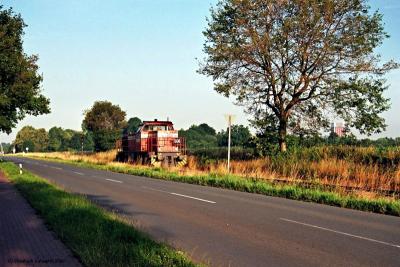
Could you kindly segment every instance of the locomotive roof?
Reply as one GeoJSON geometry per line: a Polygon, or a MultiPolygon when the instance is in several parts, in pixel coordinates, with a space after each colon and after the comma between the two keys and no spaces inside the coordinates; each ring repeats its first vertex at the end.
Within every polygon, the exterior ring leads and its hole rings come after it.
{"type": "Polygon", "coordinates": [[[172,125],[174,124],[170,121],[161,121],[156,120],[152,121],[144,121],[143,120],[142,125],[172,125]]]}

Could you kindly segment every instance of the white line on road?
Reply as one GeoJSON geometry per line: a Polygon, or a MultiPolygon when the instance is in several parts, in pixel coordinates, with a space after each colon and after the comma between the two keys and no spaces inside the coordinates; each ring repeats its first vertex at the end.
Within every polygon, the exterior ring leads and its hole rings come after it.
{"type": "Polygon", "coordinates": [[[124,183],[122,181],[110,179],[105,179],[105,180],[118,183],[124,183]]]}
{"type": "Polygon", "coordinates": [[[180,194],[174,192],[170,192],[162,190],[152,188],[144,186],[141,187],[151,190],[165,193],[177,196],[179,196],[192,199],[205,202],[209,203],[216,204],[216,202],[208,200],[195,197],[186,195],[180,194]]]}
{"type": "Polygon", "coordinates": [[[351,237],[369,241],[377,243],[398,248],[400,248],[400,245],[398,245],[382,241],[377,240],[370,238],[360,236],[356,235],[331,229],[318,226],[297,221],[284,218],[280,218],[280,220],[297,224],[314,228],[331,232],[351,237]]]}
{"type": "Polygon", "coordinates": [[[169,193],[173,195],[174,195],[188,198],[197,200],[210,203],[215,204],[216,202],[208,200],[203,199],[190,196],[176,193],[172,192],[169,193]]]}
{"type": "Polygon", "coordinates": [[[50,166],[51,168],[59,170],[64,170],[62,168],[53,166],[50,166]]]}
{"type": "Polygon", "coordinates": [[[80,172],[72,171],[76,174],[81,175],[83,176],[84,174],[80,172]]]}

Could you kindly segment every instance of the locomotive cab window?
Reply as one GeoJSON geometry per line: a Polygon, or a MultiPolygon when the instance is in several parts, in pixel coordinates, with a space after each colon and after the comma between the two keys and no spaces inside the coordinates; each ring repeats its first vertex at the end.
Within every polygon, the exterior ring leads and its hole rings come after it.
{"type": "Polygon", "coordinates": [[[166,126],[164,125],[152,125],[154,126],[149,126],[149,130],[154,131],[161,131],[166,130],[166,126]]]}

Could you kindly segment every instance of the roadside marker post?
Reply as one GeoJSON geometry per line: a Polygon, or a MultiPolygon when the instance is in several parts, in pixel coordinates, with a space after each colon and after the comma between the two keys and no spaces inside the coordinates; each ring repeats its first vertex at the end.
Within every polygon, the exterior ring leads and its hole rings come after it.
{"type": "Polygon", "coordinates": [[[81,153],[83,156],[84,142],[84,133],[82,132],[80,139],[81,137],[81,153]]]}
{"type": "Polygon", "coordinates": [[[22,171],[22,164],[20,162],[19,166],[20,170],[20,174],[24,173],[22,171]]]}

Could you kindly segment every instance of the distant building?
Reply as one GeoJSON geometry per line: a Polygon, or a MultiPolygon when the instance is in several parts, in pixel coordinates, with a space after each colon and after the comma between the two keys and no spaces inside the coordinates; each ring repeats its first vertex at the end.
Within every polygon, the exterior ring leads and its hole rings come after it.
{"type": "Polygon", "coordinates": [[[345,128],[344,123],[340,122],[336,123],[332,123],[331,126],[331,134],[335,133],[338,137],[342,137],[345,136],[345,128]]]}

